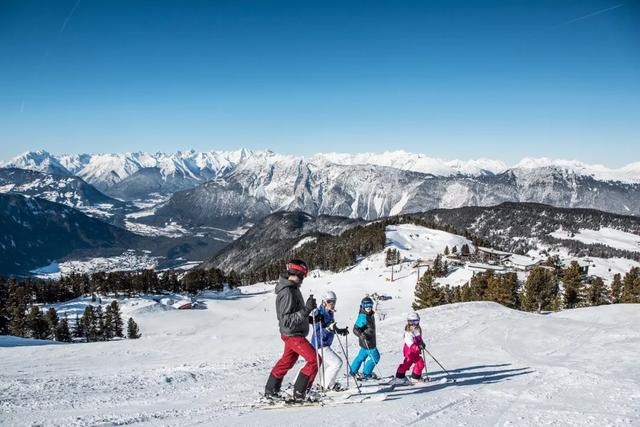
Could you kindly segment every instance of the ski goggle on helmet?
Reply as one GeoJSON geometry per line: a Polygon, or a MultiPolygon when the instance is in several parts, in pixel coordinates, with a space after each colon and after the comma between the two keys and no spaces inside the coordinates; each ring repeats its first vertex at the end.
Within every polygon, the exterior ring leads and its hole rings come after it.
{"type": "Polygon", "coordinates": [[[420,318],[419,314],[415,312],[410,312],[407,317],[407,321],[409,324],[416,325],[420,323],[420,318]]]}
{"type": "Polygon", "coordinates": [[[368,297],[365,297],[361,302],[361,307],[365,308],[373,308],[374,304],[372,299],[368,297]]]}
{"type": "Polygon", "coordinates": [[[305,261],[298,259],[291,260],[286,266],[287,270],[289,274],[299,275],[297,276],[306,277],[308,274],[308,267],[305,261]]]}

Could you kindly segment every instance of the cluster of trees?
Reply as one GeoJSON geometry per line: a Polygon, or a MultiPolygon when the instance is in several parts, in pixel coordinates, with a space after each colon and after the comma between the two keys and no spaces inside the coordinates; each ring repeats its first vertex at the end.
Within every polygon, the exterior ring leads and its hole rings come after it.
{"type": "Polygon", "coordinates": [[[60,320],[55,309],[51,308],[45,313],[37,306],[33,306],[26,314],[26,306],[19,309],[10,308],[12,314],[11,318],[7,319],[6,326],[7,332],[14,336],[29,337],[39,339],[53,339],[64,342],[71,342],[71,337],[68,320],[66,317],[60,320]]]}
{"type": "Polygon", "coordinates": [[[434,260],[433,265],[429,271],[433,277],[445,277],[448,273],[449,267],[447,261],[442,262],[442,257],[439,253],[434,260]]]}
{"type": "MultiPolygon", "coordinates": [[[[119,305],[115,300],[103,310],[101,305],[93,306],[88,304],[82,316],[76,316],[72,331],[66,313],[61,320],[55,308],[51,307],[45,312],[37,305],[30,305],[23,288],[17,290],[0,310],[0,335],[7,334],[21,337],[45,340],[48,339],[63,342],[72,342],[74,338],[82,339],[87,342],[94,341],[106,341],[118,337],[123,338],[123,324],[119,305]]],[[[133,319],[129,317],[128,332],[128,338],[138,338],[140,334],[137,325],[133,319]]]]}
{"type": "MultiPolygon", "coordinates": [[[[466,243],[461,246],[460,253],[463,256],[469,256],[470,254],[470,250],[469,246],[466,243]]],[[[450,252],[448,245],[446,246],[443,252],[445,256],[450,254],[457,254],[458,250],[457,246],[453,246],[453,247],[450,252]]],[[[476,247],[478,246],[480,245],[476,245],[476,247]]]]}
{"type": "Polygon", "coordinates": [[[527,311],[559,310],[565,308],[570,308],[620,303],[640,303],[640,268],[635,267],[625,274],[624,278],[619,274],[614,275],[612,282],[608,285],[599,277],[593,277],[588,284],[582,277],[578,263],[574,261],[565,268],[557,268],[556,262],[551,260],[549,265],[540,266],[532,269],[524,283],[519,283],[516,273],[509,273],[502,275],[489,271],[476,274],[464,285],[455,287],[441,286],[435,281],[436,277],[433,271],[427,271],[416,284],[414,310],[450,303],[474,301],[493,301],[511,308],[527,311]]]}
{"type": "MultiPolygon", "coordinates": [[[[72,333],[75,338],[83,339],[87,342],[98,341],[107,341],[116,338],[123,338],[123,322],[118,303],[114,300],[103,310],[101,305],[94,306],[90,305],[86,306],[82,316],[76,316],[75,325],[72,333]]],[[[129,318],[127,326],[127,338],[132,339],[138,339],[141,335],[137,325],[133,318],[129,318]]]]}
{"type": "MultiPolygon", "coordinates": [[[[235,287],[240,284],[240,277],[233,272],[227,275],[215,268],[208,270],[192,270],[179,279],[176,272],[157,273],[153,270],[144,270],[136,272],[99,272],[91,274],[72,274],[56,280],[45,280],[38,278],[27,278],[20,280],[13,277],[6,279],[0,275],[0,334],[10,334],[18,336],[68,341],[69,320],[65,318],[61,320],[54,316],[55,310],[51,309],[45,315],[36,304],[52,304],[62,302],[85,295],[109,295],[129,297],[144,293],[182,292],[195,293],[204,290],[222,290],[225,283],[235,287]]],[[[122,336],[122,333],[112,333],[110,328],[102,329],[98,324],[93,329],[89,328],[89,335],[74,333],[76,337],[92,341],[122,336]]],[[[108,321],[110,314],[108,308],[103,314],[99,308],[87,308],[96,312],[85,312],[84,318],[108,321]]],[[[131,331],[137,329],[136,323],[132,321],[131,331]]],[[[139,333],[131,333],[132,338],[139,333]]]]}
{"type": "Polygon", "coordinates": [[[461,286],[442,286],[437,283],[435,274],[430,270],[421,277],[416,286],[415,293],[415,301],[412,307],[416,310],[451,303],[475,301],[494,301],[511,308],[519,308],[518,280],[515,273],[509,273],[505,275],[497,275],[492,272],[485,272],[474,275],[469,282],[461,286]]]}
{"type": "Polygon", "coordinates": [[[333,271],[339,271],[355,264],[359,257],[370,255],[383,250],[386,242],[385,223],[381,221],[370,225],[354,227],[337,236],[323,235],[317,237],[316,241],[289,252],[280,257],[247,272],[242,275],[242,284],[246,285],[262,281],[276,280],[283,271],[286,264],[290,259],[296,257],[304,259],[312,268],[316,268],[333,271]]]}
{"type": "Polygon", "coordinates": [[[65,301],[85,295],[109,295],[129,297],[145,293],[181,292],[196,293],[202,290],[222,290],[225,283],[234,286],[240,285],[240,278],[234,271],[226,275],[220,270],[215,268],[208,270],[192,270],[179,279],[177,273],[173,271],[159,273],[153,270],[114,272],[99,272],[91,274],[73,274],[53,280],[46,280],[39,278],[27,278],[19,280],[13,277],[6,279],[0,276],[0,315],[3,306],[11,295],[21,288],[26,300],[32,303],[51,304],[65,301]]]}
{"type": "Polygon", "coordinates": [[[386,250],[385,265],[387,267],[399,264],[401,261],[401,255],[399,250],[394,248],[390,248],[386,250]]]}

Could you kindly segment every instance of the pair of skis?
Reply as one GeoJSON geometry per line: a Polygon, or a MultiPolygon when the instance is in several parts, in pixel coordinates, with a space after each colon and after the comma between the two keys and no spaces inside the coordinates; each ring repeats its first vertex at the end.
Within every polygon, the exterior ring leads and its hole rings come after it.
{"type": "Polygon", "coordinates": [[[363,387],[360,392],[351,389],[338,392],[334,392],[330,391],[314,400],[293,401],[292,397],[285,391],[287,398],[272,400],[268,400],[264,398],[251,406],[255,408],[268,410],[277,409],[315,407],[331,406],[384,401],[387,397],[386,393],[381,393],[383,386],[374,383],[369,386],[363,387]]]}

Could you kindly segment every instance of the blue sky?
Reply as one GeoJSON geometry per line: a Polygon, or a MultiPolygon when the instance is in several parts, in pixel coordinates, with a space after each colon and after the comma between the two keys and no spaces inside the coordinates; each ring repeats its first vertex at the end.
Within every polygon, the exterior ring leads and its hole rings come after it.
{"type": "Polygon", "coordinates": [[[30,149],[44,148],[54,153],[234,149],[242,147],[305,155],[323,151],[363,152],[402,149],[450,159],[488,157],[514,162],[526,156],[566,158],[618,167],[640,158],[640,2],[596,1],[330,1],[182,1],[0,1],[0,160],[30,149]]]}

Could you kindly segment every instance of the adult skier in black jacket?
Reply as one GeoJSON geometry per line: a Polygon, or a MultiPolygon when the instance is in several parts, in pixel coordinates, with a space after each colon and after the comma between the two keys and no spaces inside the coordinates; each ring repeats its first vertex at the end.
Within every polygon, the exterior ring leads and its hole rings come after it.
{"type": "Polygon", "coordinates": [[[287,372],[293,367],[299,356],[303,357],[306,362],[294,383],[294,401],[304,400],[307,392],[313,382],[318,370],[318,356],[315,349],[306,338],[309,332],[309,315],[318,307],[315,299],[311,294],[305,302],[299,288],[308,272],[308,266],[303,260],[293,259],[287,265],[286,274],[281,277],[275,289],[276,296],[276,310],[281,338],[285,345],[283,354],[272,370],[265,388],[265,397],[270,398],[278,397],[283,379],[287,372]]]}

